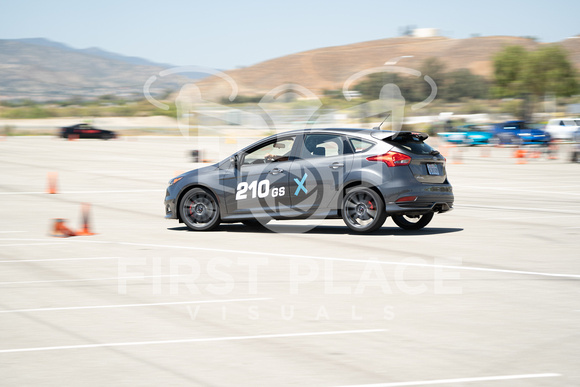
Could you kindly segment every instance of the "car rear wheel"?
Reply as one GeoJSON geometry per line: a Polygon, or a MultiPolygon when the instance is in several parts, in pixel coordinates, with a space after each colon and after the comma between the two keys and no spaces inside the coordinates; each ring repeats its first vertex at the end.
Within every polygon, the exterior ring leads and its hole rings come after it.
{"type": "Polygon", "coordinates": [[[396,225],[403,229],[408,230],[417,230],[421,229],[430,223],[435,213],[431,212],[423,215],[417,216],[397,215],[393,215],[392,218],[396,225]]]}
{"type": "Polygon", "coordinates": [[[179,208],[181,218],[189,229],[195,231],[207,231],[215,229],[220,224],[220,212],[219,205],[216,198],[207,190],[200,188],[194,188],[185,193],[179,208]]]}
{"type": "Polygon", "coordinates": [[[356,187],[347,191],[342,203],[342,216],[345,223],[350,229],[356,232],[365,233],[376,231],[383,225],[387,217],[382,199],[379,194],[371,189],[363,187],[356,187]]]}

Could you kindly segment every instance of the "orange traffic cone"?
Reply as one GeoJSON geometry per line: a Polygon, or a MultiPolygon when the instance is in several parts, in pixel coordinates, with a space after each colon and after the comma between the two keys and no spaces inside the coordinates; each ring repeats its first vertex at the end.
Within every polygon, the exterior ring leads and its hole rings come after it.
{"type": "Polygon", "coordinates": [[[51,234],[51,236],[58,237],[69,237],[77,235],[75,232],[68,228],[65,224],[65,219],[59,218],[53,219],[54,221],[53,226],[53,230],[51,234]]]}
{"type": "Polygon", "coordinates": [[[82,229],[77,231],[76,235],[82,236],[86,236],[95,235],[95,233],[91,232],[90,229],[89,223],[90,208],[90,204],[86,203],[82,203],[82,225],[83,223],[82,229]]]}
{"type": "Polygon", "coordinates": [[[526,150],[522,149],[516,149],[514,152],[514,157],[517,159],[516,164],[525,164],[527,163],[526,158],[526,150]]]}
{"type": "Polygon", "coordinates": [[[541,151],[537,149],[533,149],[535,150],[531,150],[529,156],[531,158],[536,159],[541,157],[541,151]]]}
{"type": "Polygon", "coordinates": [[[58,173],[54,172],[48,172],[47,175],[48,184],[47,189],[47,193],[50,194],[56,194],[57,192],[57,183],[58,173]]]}
{"type": "Polygon", "coordinates": [[[550,143],[548,147],[548,159],[551,160],[557,160],[558,158],[558,154],[559,148],[558,150],[558,145],[554,143],[550,143]]]}

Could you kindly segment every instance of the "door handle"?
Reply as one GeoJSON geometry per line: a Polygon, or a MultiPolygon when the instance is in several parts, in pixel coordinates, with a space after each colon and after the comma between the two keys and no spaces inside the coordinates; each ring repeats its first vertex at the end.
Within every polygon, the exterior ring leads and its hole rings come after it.
{"type": "Polygon", "coordinates": [[[284,172],[284,170],[280,168],[275,168],[271,170],[270,173],[274,175],[284,172]]]}
{"type": "Polygon", "coordinates": [[[344,163],[335,162],[333,163],[329,166],[331,169],[337,169],[343,167],[344,167],[344,163]]]}

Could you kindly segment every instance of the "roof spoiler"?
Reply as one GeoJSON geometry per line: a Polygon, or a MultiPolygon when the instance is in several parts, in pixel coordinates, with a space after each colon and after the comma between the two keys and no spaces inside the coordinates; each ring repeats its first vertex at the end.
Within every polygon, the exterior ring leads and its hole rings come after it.
{"type": "Polygon", "coordinates": [[[416,132],[402,131],[398,132],[394,131],[373,131],[371,134],[372,137],[382,140],[393,139],[397,137],[416,137],[422,141],[424,141],[429,137],[428,134],[420,132],[416,132]]]}

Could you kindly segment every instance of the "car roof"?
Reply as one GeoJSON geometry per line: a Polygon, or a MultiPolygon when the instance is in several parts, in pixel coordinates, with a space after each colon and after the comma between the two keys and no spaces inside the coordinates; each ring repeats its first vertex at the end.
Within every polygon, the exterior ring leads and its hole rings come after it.
{"type": "Polygon", "coordinates": [[[356,128],[308,128],[306,129],[300,129],[281,133],[271,136],[272,137],[283,135],[287,135],[309,133],[322,133],[326,132],[353,135],[359,135],[372,137],[376,139],[382,140],[399,135],[410,135],[412,134],[417,135],[424,139],[428,138],[428,135],[424,133],[405,131],[390,131],[374,129],[356,128]]]}

